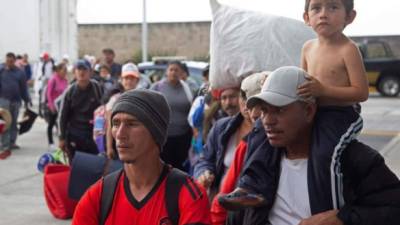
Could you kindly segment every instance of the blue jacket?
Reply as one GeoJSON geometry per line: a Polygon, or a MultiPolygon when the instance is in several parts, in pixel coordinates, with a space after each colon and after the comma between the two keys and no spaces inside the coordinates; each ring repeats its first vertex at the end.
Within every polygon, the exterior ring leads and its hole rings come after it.
{"type": "MultiPolygon", "coordinates": [[[[375,150],[366,145],[354,140],[347,147],[340,160],[342,165],[343,183],[343,188],[342,192],[345,204],[339,208],[339,212],[337,216],[347,225],[396,225],[400,224],[400,181],[396,176],[386,165],[382,156],[375,150]]],[[[273,205],[273,201],[264,207],[254,208],[228,214],[228,220],[227,224],[254,225],[261,225],[270,224],[268,220],[270,211],[273,205]]],[[[284,150],[273,148],[266,152],[264,159],[269,168],[270,173],[269,176],[275,180],[267,187],[273,200],[275,198],[279,181],[280,162],[284,150]]],[[[319,191],[315,182],[310,182],[310,169],[308,187],[310,198],[310,203],[311,211],[313,215],[327,210],[324,202],[311,201],[312,196],[319,191]]],[[[260,147],[267,145],[266,141],[260,147]]]]}
{"type": "Polygon", "coordinates": [[[244,162],[246,162],[251,158],[253,154],[257,149],[267,138],[261,119],[257,119],[254,125],[254,126],[251,131],[246,137],[247,149],[245,156],[244,162]]]}
{"type": "Polygon", "coordinates": [[[26,76],[23,70],[21,70],[15,67],[10,70],[7,70],[4,66],[0,66],[0,97],[8,100],[11,102],[21,102],[21,98],[24,102],[31,102],[26,82],[26,76]]]}
{"type": "Polygon", "coordinates": [[[206,144],[204,145],[203,154],[195,165],[194,168],[194,177],[197,178],[204,172],[207,170],[211,171],[215,176],[215,180],[212,186],[212,189],[219,186],[225,171],[225,168],[223,163],[225,154],[229,139],[237,130],[240,126],[244,118],[239,112],[237,115],[230,117],[226,117],[221,119],[216,122],[210,131],[208,135],[206,144]]]}

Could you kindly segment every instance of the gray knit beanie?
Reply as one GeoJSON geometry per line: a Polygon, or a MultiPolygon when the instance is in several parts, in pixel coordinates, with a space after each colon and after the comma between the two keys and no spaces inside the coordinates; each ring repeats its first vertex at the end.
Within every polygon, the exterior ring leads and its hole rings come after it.
{"type": "Polygon", "coordinates": [[[113,118],[115,114],[121,112],[130,114],[136,117],[139,121],[143,123],[145,127],[149,130],[155,141],[160,147],[160,151],[167,140],[167,131],[169,122],[170,114],[170,108],[164,96],[157,92],[149,90],[141,89],[125,91],[117,100],[113,106],[111,118],[113,118]]]}

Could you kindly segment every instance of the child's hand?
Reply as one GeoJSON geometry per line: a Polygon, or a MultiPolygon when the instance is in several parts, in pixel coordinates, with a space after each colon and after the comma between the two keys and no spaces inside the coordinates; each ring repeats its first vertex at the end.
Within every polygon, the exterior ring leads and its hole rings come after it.
{"type": "Polygon", "coordinates": [[[307,79],[308,81],[298,87],[298,89],[297,94],[303,98],[318,97],[322,96],[324,91],[324,87],[319,81],[319,80],[311,76],[308,76],[307,79]]]}

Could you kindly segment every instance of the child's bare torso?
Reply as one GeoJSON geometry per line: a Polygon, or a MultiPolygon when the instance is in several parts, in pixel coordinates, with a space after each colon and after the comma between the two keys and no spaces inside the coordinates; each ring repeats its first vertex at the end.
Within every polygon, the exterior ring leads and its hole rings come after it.
{"type": "MultiPolygon", "coordinates": [[[[316,78],[324,85],[334,86],[339,87],[345,87],[350,86],[350,82],[344,59],[344,50],[349,43],[346,42],[341,44],[335,45],[321,45],[317,40],[313,40],[305,54],[305,56],[307,63],[307,72],[312,76],[316,78]]],[[[351,102],[335,101],[336,100],[321,97],[317,100],[320,105],[337,105],[342,106],[355,104],[351,102]]]]}

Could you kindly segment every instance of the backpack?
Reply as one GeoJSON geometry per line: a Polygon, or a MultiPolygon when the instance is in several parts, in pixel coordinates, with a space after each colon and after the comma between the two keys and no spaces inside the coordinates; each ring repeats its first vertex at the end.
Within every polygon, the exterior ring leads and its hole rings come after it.
{"type": "MultiPolygon", "coordinates": [[[[188,185],[187,181],[188,175],[180,170],[173,167],[167,176],[166,185],[165,203],[167,208],[168,216],[171,220],[173,225],[178,225],[180,216],[179,209],[179,194],[182,186],[184,185],[192,191],[193,191],[191,185],[188,185]]],[[[109,214],[111,209],[115,192],[116,187],[119,179],[122,173],[122,169],[112,173],[108,175],[103,178],[103,187],[101,195],[100,216],[99,221],[99,225],[104,225],[109,214]]]]}

